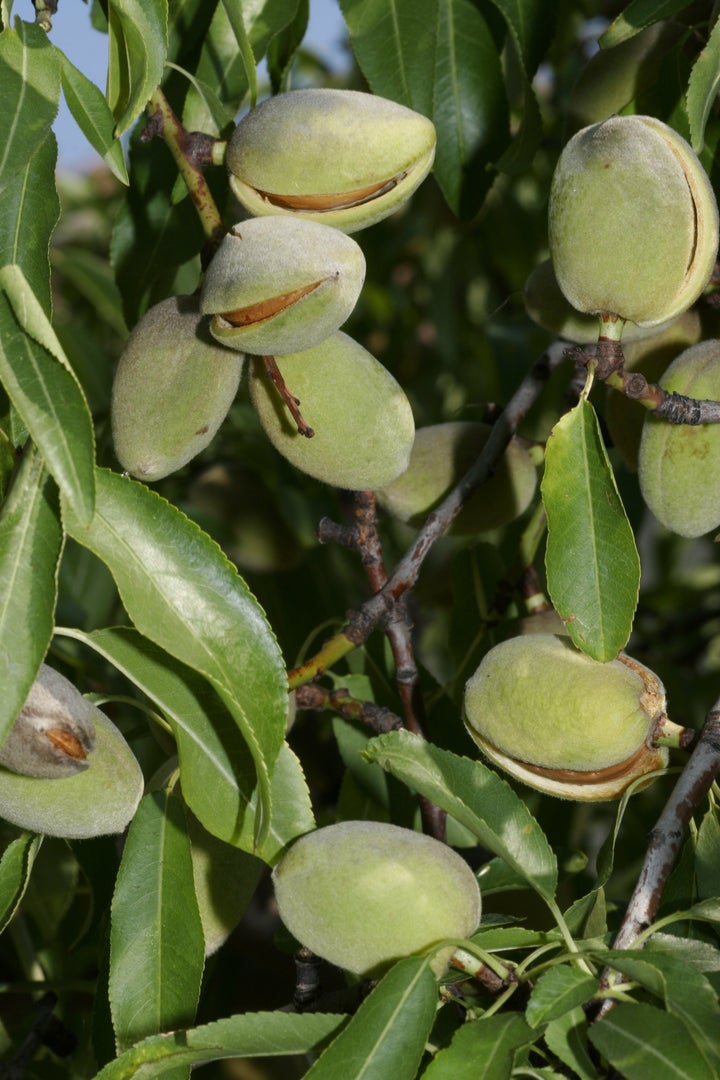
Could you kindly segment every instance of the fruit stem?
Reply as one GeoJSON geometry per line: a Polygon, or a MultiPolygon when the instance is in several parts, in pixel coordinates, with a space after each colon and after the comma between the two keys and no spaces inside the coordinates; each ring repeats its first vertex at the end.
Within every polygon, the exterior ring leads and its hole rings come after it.
{"type": "Polygon", "coordinates": [[[265,355],[262,359],[267,375],[273,383],[293,418],[296,424],[298,433],[307,438],[314,438],[315,431],[305,421],[299,409],[300,400],[294,397],[288,388],[273,356],[265,355]]]}
{"type": "Polygon", "coordinates": [[[625,320],[619,316],[608,312],[601,312],[599,315],[600,326],[599,331],[599,340],[603,339],[614,341],[620,343],[625,325],[625,320]]]}
{"type": "Polygon", "coordinates": [[[146,110],[149,118],[144,135],[149,139],[156,135],[161,135],[169,150],[187,187],[201,222],[205,235],[214,243],[218,242],[226,232],[220,214],[201,169],[190,152],[190,137],[171,108],[162,90],[158,87],[150,97],[146,110]]]}
{"type": "Polygon", "coordinates": [[[692,748],[700,735],[697,730],[676,724],[663,714],[657,722],[653,733],[652,746],[665,746],[670,748],[687,750],[692,748]]]}

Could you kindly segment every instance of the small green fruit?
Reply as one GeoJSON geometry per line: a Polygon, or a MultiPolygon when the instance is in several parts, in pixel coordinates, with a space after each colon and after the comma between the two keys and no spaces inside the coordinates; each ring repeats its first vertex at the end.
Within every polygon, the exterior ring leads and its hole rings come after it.
{"type": "Polygon", "coordinates": [[[303,472],[333,486],[353,490],[375,489],[387,485],[407,467],[415,432],[411,407],[402,389],[393,377],[373,356],[347,335],[339,331],[318,345],[299,353],[278,357],[277,366],[290,391],[300,402],[303,417],[314,431],[312,439],[300,435],[281,398],[259,361],[253,363],[250,375],[250,394],[265,432],[278,451],[303,472]]]}
{"type": "MultiPolygon", "coordinates": [[[[702,332],[701,320],[697,310],[689,310],[665,328],[658,327],[652,335],[639,340],[626,341],[623,333],[624,368],[627,373],[641,373],[649,383],[657,383],[673,359],[683,350],[700,339],[702,332]]],[[[604,415],[613,444],[617,447],[630,471],[637,472],[640,441],[647,411],[639,402],[616,390],[608,387],[604,415]]]]}
{"type": "MultiPolygon", "coordinates": [[[[683,537],[694,538],[709,532],[720,525],[720,424],[674,425],[648,414],[644,422],[638,460],[638,475],[643,498],[654,515],[666,528],[683,537]]],[[[720,339],[695,344],[683,352],[670,364],[659,383],[664,389],[696,398],[716,400],[720,398],[720,339]]]]}
{"type": "Polygon", "coordinates": [[[201,297],[201,312],[214,315],[210,328],[212,335],[223,344],[240,351],[262,355],[276,355],[303,350],[319,343],[342,325],[353,310],[364,281],[365,261],[360,247],[348,236],[336,229],[313,221],[283,217],[263,217],[240,223],[226,236],[207,269],[201,297]]]}
{"type": "MultiPolygon", "coordinates": [[[[322,828],[298,839],[272,872],[279,913],[286,927],[300,943],[324,959],[356,975],[376,977],[399,958],[427,950],[447,938],[467,938],[478,928],[482,902],[475,874],[460,856],[437,840],[398,826],[370,821],[350,821],[322,828]]],[[[435,955],[432,966],[437,974],[444,973],[454,950],[450,946],[435,955]]]]}
{"type": "Polygon", "coordinates": [[[143,792],[143,775],[133,754],[115,725],[97,708],[92,705],[95,742],[88,769],[57,779],[23,776],[0,768],[0,817],[23,829],[53,836],[79,839],[122,832],[132,819],[143,792]]]}
{"type": "Polygon", "coordinates": [[[277,95],[254,108],[240,121],[228,145],[226,159],[233,193],[252,215],[285,214],[319,220],[351,234],[388,216],[406,201],[430,171],[434,158],[436,135],[432,121],[408,108],[370,94],[349,90],[308,89],[277,95]]]}
{"type": "Polygon", "coordinates": [[[551,255],[558,282],[566,298],[580,312],[613,315],[646,326],[658,325],[680,314],[694,303],[710,279],[718,249],[718,210],[712,186],[699,160],[685,140],[663,122],[649,116],[622,116],[582,129],[565,146],[554,173],[549,204],[549,234],[551,255]]]}
{"type": "Polygon", "coordinates": [[[117,367],[113,385],[111,411],[113,440],[118,461],[129,474],[146,481],[158,480],[181,468],[209,444],[225,417],[236,395],[244,362],[242,355],[218,345],[209,334],[207,320],[200,315],[197,298],[189,297],[172,297],[152,307],[131,333],[117,367]]]}
{"type": "Polygon", "coordinates": [[[466,685],[464,707],[467,730],[486,756],[515,778],[543,792],[563,798],[581,800],[615,799],[638,777],[667,765],[668,751],[652,744],[662,724],[665,731],[670,724],[665,713],[665,692],[660,680],[648,668],[624,654],[607,663],[600,663],[578,651],[567,637],[540,633],[508,639],[490,650],[466,685]]]}
{"type": "Polygon", "coordinates": [[[89,764],[87,758],[95,746],[94,718],[96,710],[67,679],[47,665],[43,664],[31,688],[21,712],[0,749],[0,766],[21,775],[51,779],[70,776],[87,769],[89,764]]]}
{"type": "MultiPolygon", "coordinates": [[[[407,469],[390,484],[377,492],[378,501],[393,517],[419,527],[429,512],[436,507],[460,479],[478,456],[490,435],[491,427],[482,423],[458,421],[429,426],[417,430],[407,469]]],[[[536,486],[536,470],[527,452],[517,440],[512,440],[488,480],[471,497],[450,529],[457,535],[480,534],[503,526],[521,515],[532,501],[536,486]]]]}

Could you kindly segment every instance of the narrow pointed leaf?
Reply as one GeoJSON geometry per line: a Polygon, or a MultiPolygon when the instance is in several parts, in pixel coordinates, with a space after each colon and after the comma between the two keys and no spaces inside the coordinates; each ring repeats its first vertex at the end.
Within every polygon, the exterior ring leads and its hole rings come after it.
{"type": "Polygon", "coordinates": [[[191,855],[182,801],[177,797],[161,791],[143,798],[128,831],[111,908],[109,997],[117,1045],[120,1052],[146,1036],[188,1024],[193,1019],[199,995],[204,963],[204,938],[194,887],[191,855]]]}
{"type": "Polygon", "coordinates": [[[581,1007],[576,1008],[549,1022],[545,1029],[544,1038],[551,1051],[566,1065],[577,1074],[579,1080],[597,1080],[597,1071],[588,1051],[587,1038],[588,1020],[581,1007]]]}
{"type": "Polygon", "coordinates": [[[662,1010],[646,1004],[623,1004],[618,1005],[602,1020],[591,1027],[588,1033],[590,1041],[626,1080],[645,1080],[651,1076],[661,1077],[665,1080],[691,1080],[712,1075],[707,1062],[682,1020],[662,1010]]]}
{"type": "Polygon", "coordinates": [[[491,0],[501,13],[515,42],[526,76],[531,79],[544,56],[552,39],[558,7],[554,0],[491,0]]]}
{"type": "Polygon", "coordinates": [[[292,840],[314,828],[315,823],[306,782],[299,762],[287,744],[283,744],[271,779],[273,811],[267,838],[261,849],[256,848],[253,840],[257,794],[253,760],[230,712],[202,677],[129,627],[119,627],[86,634],[76,630],[64,630],[60,632],[85,643],[110,662],[155,703],[172,725],[177,742],[183,797],[202,825],[215,836],[255,854],[272,865],[292,840]]]}
{"type": "Polygon", "coordinates": [[[602,48],[609,48],[616,45],[638,33],[646,27],[662,20],[667,20],[690,5],[690,0],[633,0],[614,20],[609,27],[600,37],[599,43],[602,48]]]}
{"type": "Polygon", "coordinates": [[[618,492],[593,407],[584,399],[555,425],[547,444],[545,470],[541,488],[548,524],[546,559],[548,590],[555,607],[562,618],[573,641],[579,649],[598,661],[612,660],[629,640],[639,590],[640,564],[633,534],[618,492]]]}
{"type": "Polygon", "coordinates": [[[708,118],[717,98],[720,87],[720,17],[714,25],[706,44],[694,63],[688,85],[686,99],[687,111],[693,149],[698,153],[702,151],[704,144],[705,130],[708,118]]]}
{"type": "Polygon", "coordinates": [[[0,687],[0,744],[20,712],[45,656],[52,637],[57,593],[57,574],[62,544],[62,536],[56,487],[46,471],[41,456],[30,446],[25,455],[8,497],[0,511],[0,687]]]}
{"type": "Polygon", "coordinates": [[[230,711],[253,756],[259,789],[255,839],[261,850],[270,826],[271,785],[270,775],[283,745],[287,710],[287,688],[285,672],[277,642],[257,601],[215,542],[174,507],[140,483],[104,470],[97,470],[96,516],[86,528],[66,509],[66,526],[71,535],[105,562],[116,581],[124,606],[140,633],[208,679],[230,711]]]}
{"type": "Polygon", "coordinates": [[[545,899],[552,899],[557,885],[557,862],[544,834],[524,803],[497,774],[482,764],[441,749],[404,730],[374,738],[367,746],[366,757],[445,810],[476,835],[483,845],[500,857],[545,899]]]}
{"type": "Polygon", "coordinates": [[[34,861],[42,842],[42,836],[26,832],[9,843],[0,857],[0,933],[2,933],[14,915],[25,893],[34,861]]]}
{"type": "Polygon", "coordinates": [[[537,1028],[583,1004],[591,998],[598,988],[598,980],[575,966],[565,965],[551,969],[542,975],[533,988],[525,1013],[526,1020],[532,1027],[537,1028]]]}
{"type": "Polygon", "coordinates": [[[481,1075],[484,1080],[504,1080],[511,1075],[516,1051],[533,1043],[538,1036],[516,1012],[476,1020],[465,1024],[455,1033],[449,1046],[438,1053],[424,1073],[424,1080],[476,1080],[481,1075]]]}
{"type": "Polygon", "coordinates": [[[94,437],[91,417],[83,394],[41,305],[18,266],[6,266],[0,272],[0,379],[58,485],[80,520],[87,522],[93,514],[94,484],[94,437]]]}
{"type": "Polygon", "coordinates": [[[122,147],[114,132],[114,119],[106,100],[99,88],[91,81],[61,53],[60,58],[61,65],[62,87],[66,103],[76,122],[92,147],[100,154],[115,177],[123,184],[128,184],[128,175],[122,147]]]}
{"type": "Polygon", "coordinates": [[[167,0],[111,0],[108,11],[109,51],[108,78],[108,99],[115,121],[115,135],[121,135],[128,129],[144,108],[154,90],[161,83],[167,50],[167,0]]]}
{"type": "Polygon", "coordinates": [[[395,964],[366,999],[338,1036],[306,1074],[306,1080],[346,1080],[350,1077],[361,1077],[365,1080],[411,1080],[415,1077],[435,1016],[437,1004],[437,986],[427,958],[409,957],[395,964]]]}
{"type": "Polygon", "coordinates": [[[0,191],[20,171],[24,168],[48,134],[58,111],[60,88],[60,70],[55,48],[48,39],[47,34],[38,27],[18,19],[14,28],[7,27],[0,34],[0,100],[2,104],[2,137],[0,141],[0,191]]]}
{"type": "Polygon", "coordinates": [[[0,198],[0,265],[17,264],[36,296],[45,314],[49,317],[51,312],[50,270],[49,253],[50,239],[60,213],[59,202],[53,181],[57,157],[57,143],[51,131],[26,164],[5,187],[0,198]]]}
{"type": "Polygon", "coordinates": [[[145,1039],[97,1072],[95,1080],[129,1080],[136,1076],[149,1080],[161,1076],[178,1067],[231,1058],[292,1055],[316,1052],[347,1021],[344,1015],[306,1013],[301,1015],[278,1011],[234,1016],[194,1028],[174,1032],[170,1038],[165,1034],[145,1039]]]}

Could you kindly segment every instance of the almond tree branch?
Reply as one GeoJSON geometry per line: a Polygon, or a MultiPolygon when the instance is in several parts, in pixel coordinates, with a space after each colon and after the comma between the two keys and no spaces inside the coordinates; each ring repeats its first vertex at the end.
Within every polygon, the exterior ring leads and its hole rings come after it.
{"type": "Polygon", "coordinates": [[[219,212],[200,166],[212,162],[211,148],[206,144],[209,137],[200,133],[187,133],[174,113],[161,89],[157,88],[151,96],[146,110],[149,118],[142,138],[146,141],[158,135],[162,137],[168,148],[188,189],[204,231],[213,248],[219,243],[226,231],[219,212]]]}
{"type": "MultiPolygon", "coordinates": [[[[692,817],[720,772],[720,697],[709,712],[692,754],[658,820],[650,835],[642,869],[619,930],[612,945],[612,949],[628,949],[636,946],[638,936],[650,926],[657,913],[666,885],[692,817]]],[[[613,987],[613,972],[605,972],[600,988],[613,987]]],[[[613,1005],[611,997],[604,1002],[596,1018],[600,1019],[613,1005]]]]}
{"type": "Polygon", "coordinates": [[[666,390],[656,384],[649,383],[640,372],[625,372],[623,351],[620,342],[601,338],[595,347],[573,347],[567,351],[575,362],[586,366],[592,361],[596,363],[595,374],[609,386],[637,401],[654,415],[676,425],[694,425],[720,422],[720,401],[693,398],[666,390]]]}
{"type": "Polygon", "coordinates": [[[311,680],[328,667],[331,659],[346,655],[354,647],[364,643],[383,620],[387,620],[399,598],[416,584],[425,559],[438,539],[445,533],[472,493],[490,477],[497,462],[530,408],[536,401],[550,376],[566,358],[567,350],[563,341],[555,341],[531,368],[493,425],[491,433],[476,461],[438,507],[429,515],[414,541],[383,586],[356,610],[350,613],[345,627],[325,644],[317,655],[289,673],[289,684],[291,689],[311,680]]]}

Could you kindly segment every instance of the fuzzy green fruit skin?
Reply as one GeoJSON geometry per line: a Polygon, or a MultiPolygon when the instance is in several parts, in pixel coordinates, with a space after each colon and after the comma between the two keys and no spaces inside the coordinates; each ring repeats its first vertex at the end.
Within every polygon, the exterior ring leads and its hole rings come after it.
{"type": "Polygon", "coordinates": [[[664,716],[665,697],[662,685],[653,672],[625,655],[608,663],[600,663],[579,652],[568,638],[542,633],[514,637],[490,649],[465,687],[464,710],[468,732],[488,757],[518,779],[544,792],[565,798],[594,799],[616,798],[633,781],[645,773],[665,766],[668,751],[650,746],[657,721],[664,716]],[[627,762],[627,769],[612,769],[627,762]]]}
{"type": "MultiPolygon", "coordinates": [[[[295,938],[321,958],[359,976],[377,976],[399,958],[425,950],[446,938],[467,938],[478,928],[481,910],[480,890],[472,870],[459,855],[437,840],[398,826],[370,821],[350,821],[322,828],[297,840],[272,872],[280,918],[295,938]]],[[[434,957],[433,968],[439,974],[446,968],[453,950],[444,949],[434,957]]]]}
{"type": "Polygon", "coordinates": [[[365,260],[359,245],[337,229],[312,221],[283,217],[263,217],[240,223],[225,237],[207,269],[200,302],[201,312],[214,315],[210,328],[213,336],[221,343],[237,350],[260,355],[277,355],[300,351],[319,343],[345,323],[356,303],[365,277],[365,260]],[[251,309],[258,314],[244,325],[234,325],[243,309],[251,309]],[[222,315],[236,312],[234,319],[230,321],[222,315]]]}
{"type": "MultiPolygon", "coordinates": [[[[461,478],[479,454],[490,435],[491,427],[482,423],[457,421],[417,429],[407,469],[395,480],[377,493],[378,501],[393,517],[416,526],[420,526],[428,513],[436,507],[461,478]]],[[[453,524],[451,531],[457,535],[481,534],[503,526],[521,515],[528,507],[535,493],[537,476],[536,469],[527,453],[517,440],[512,440],[488,481],[472,496],[453,524]]]]}
{"type": "Polygon", "coordinates": [[[113,385],[111,408],[112,431],[116,456],[122,467],[133,476],[146,481],[158,480],[181,468],[209,444],[225,417],[236,395],[244,363],[244,356],[217,344],[208,333],[207,320],[200,315],[197,300],[191,297],[172,297],[152,307],[131,333],[117,367],[113,385]]]}
{"type": "Polygon", "coordinates": [[[53,779],[71,776],[88,768],[89,763],[87,755],[92,753],[95,745],[95,709],[65,677],[47,665],[42,664],[21,711],[0,749],[0,766],[21,775],[53,779]]]}
{"type": "MultiPolygon", "coordinates": [[[[627,373],[641,373],[649,383],[657,383],[671,363],[682,350],[698,342],[702,333],[701,318],[695,309],[686,312],[668,326],[656,328],[657,332],[648,337],[626,343],[623,333],[624,368],[627,373]]],[[[631,472],[637,472],[641,438],[647,411],[639,402],[618,391],[608,387],[604,413],[606,423],[613,442],[622,456],[626,466],[631,472]]]]}
{"type": "Polygon", "coordinates": [[[76,839],[119,833],[126,828],[133,816],[143,792],[143,775],[135,758],[120,732],[100,710],[92,706],[94,718],[95,745],[88,769],[71,776],[53,780],[19,775],[0,768],[0,816],[21,828],[47,835],[76,839]]]}
{"type": "Polygon", "coordinates": [[[252,215],[285,214],[318,220],[349,233],[365,228],[390,215],[406,201],[428,174],[434,161],[436,134],[432,121],[406,107],[370,94],[349,90],[307,89],[278,95],[260,104],[241,120],[229,141],[226,158],[233,193],[252,215]]]}
{"type": "Polygon", "coordinates": [[[551,255],[560,289],[577,310],[587,313],[609,313],[648,327],[669,320],[691,306],[709,281],[718,249],[718,208],[710,182],[692,148],[666,124],[649,116],[614,117],[581,130],[568,142],[559,159],[552,182],[549,207],[549,234],[551,255]]]}
{"type": "MultiPolygon", "coordinates": [[[[533,321],[547,331],[574,343],[587,344],[596,342],[598,337],[598,319],[596,314],[582,314],[571,305],[559,286],[551,259],[546,259],[535,267],[529,275],[524,286],[523,297],[527,313],[533,321]]],[[[674,318],[665,323],[651,326],[640,326],[630,321],[624,328],[622,337],[623,345],[656,335],[676,323],[674,318]]]]}
{"type": "MultiPolygon", "coordinates": [[[[648,415],[644,422],[638,460],[638,476],[643,499],[656,518],[670,531],[687,538],[699,537],[720,526],[720,426],[716,424],[696,425],[673,425],[648,415]]],[[[664,389],[701,399],[719,400],[720,396],[720,339],[697,343],[687,349],[670,364],[660,381],[664,389]]]]}
{"type": "Polygon", "coordinates": [[[300,435],[281,398],[259,362],[253,364],[250,375],[250,395],[264,430],[277,450],[295,466],[307,474],[335,487],[351,490],[375,489],[387,485],[407,467],[415,432],[412,411],[406,395],[391,374],[366,350],[346,334],[339,331],[314,348],[278,358],[277,365],[291,393],[300,400],[303,418],[315,431],[314,437],[306,438],[300,435]]]}

